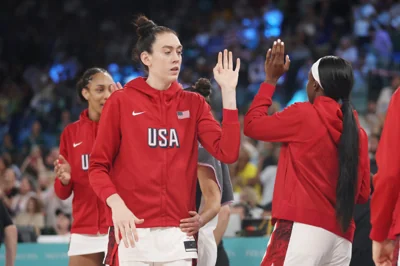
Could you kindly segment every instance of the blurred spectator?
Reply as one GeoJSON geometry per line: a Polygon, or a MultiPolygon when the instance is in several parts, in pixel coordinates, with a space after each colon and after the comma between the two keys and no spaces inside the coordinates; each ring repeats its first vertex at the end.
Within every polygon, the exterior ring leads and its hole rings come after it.
{"type": "Polygon", "coordinates": [[[259,200],[261,197],[261,188],[258,176],[257,167],[256,165],[250,162],[250,152],[242,145],[240,149],[239,158],[235,165],[235,166],[231,175],[232,183],[235,193],[240,193],[243,187],[248,186],[253,187],[259,200]]]}
{"type": "Polygon", "coordinates": [[[37,234],[38,235],[40,235],[40,230],[45,226],[44,219],[43,209],[40,200],[36,197],[30,197],[27,203],[27,205],[26,210],[21,212],[16,216],[15,220],[15,224],[18,226],[30,226],[34,227],[37,234]]]}
{"type": "Polygon", "coordinates": [[[29,199],[33,196],[35,196],[35,186],[33,178],[28,175],[24,175],[21,181],[18,194],[12,198],[11,207],[12,215],[15,216],[19,214],[21,212],[26,211],[27,204],[29,199]]]}

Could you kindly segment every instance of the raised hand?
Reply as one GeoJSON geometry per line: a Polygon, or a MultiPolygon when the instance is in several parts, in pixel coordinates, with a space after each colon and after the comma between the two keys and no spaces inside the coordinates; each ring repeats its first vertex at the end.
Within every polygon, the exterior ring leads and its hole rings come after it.
{"type": "Polygon", "coordinates": [[[222,90],[231,90],[235,92],[238,81],[238,77],[240,66],[240,61],[239,57],[236,61],[236,69],[233,68],[233,57],[232,52],[225,49],[223,53],[219,52],[218,56],[218,60],[216,65],[213,70],[215,80],[218,83],[222,90]]]}
{"type": "Polygon", "coordinates": [[[290,60],[288,55],[285,56],[285,48],[284,43],[280,39],[274,42],[272,49],[271,48],[267,51],[265,63],[265,71],[266,77],[265,81],[268,83],[276,84],[278,80],[283,74],[289,70],[290,64],[290,60]]]}
{"type": "Polygon", "coordinates": [[[68,185],[71,179],[71,168],[69,164],[65,158],[61,155],[59,155],[59,157],[54,163],[54,171],[56,175],[60,180],[63,185],[68,185]]]}
{"type": "Polygon", "coordinates": [[[115,83],[117,84],[112,84],[110,87],[111,93],[112,93],[117,90],[119,90],[123,88],[121,84],[120,83],[120,82],[115,83]]]}

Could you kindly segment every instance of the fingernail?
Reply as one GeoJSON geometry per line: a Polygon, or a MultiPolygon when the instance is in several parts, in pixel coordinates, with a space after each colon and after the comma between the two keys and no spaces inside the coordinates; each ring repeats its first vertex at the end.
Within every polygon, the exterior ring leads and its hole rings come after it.
{"type": "Polygon", "coordinates": [[[282,42],[281,45],[284,45],[284,42],[282,42]]]}
{"type": "Polygon", "coordinates": [[[278,38],[278,43],[281,42],[280,38],[279,40],[278,38]]]}
{"type": "Polygon", "coordinates": [[[278,42],[274,41],[274,45],[276,45],[276,43],[278,42]]]}

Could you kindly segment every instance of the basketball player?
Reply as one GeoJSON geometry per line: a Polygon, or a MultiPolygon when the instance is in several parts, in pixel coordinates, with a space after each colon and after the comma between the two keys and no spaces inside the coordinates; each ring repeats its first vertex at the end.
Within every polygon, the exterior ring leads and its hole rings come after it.
{"type": "Polygon", "coordinates": [[[279,160],[272,205],[272,216],[275,226],[261,266],[286,266],[349,265],[351,257],[354,229],[353,212],[355,203],[366,203],[370,194],[370,172],[368,152],[368,140],[365,132],[360,126],[349,99],[353,84],[353,72],[350,63],[338,57],[328,56],[321,58],[313,64],[308,77],[307,91],[309,102],[295,104],[271,116],[267,113],[278,80],[289,68],[290,62],[289,57],[284,54],[284,43],[279,40],[267,52],[265,66],[266,78],[245,117],[244,134],[257,140],[282,143],[279,160]]]}
{"type": "Polygon", "coordinates": [[[219,52],[217,65],[214,69],[214,77],[221,88],[223,98],[224,116],[222,128],[214,118],[204,98],[197,94],[184,91],[177,81],[182,61],[182,46],[176,33],[167,27],[159,26],[144,16],[140,16],[136,21],[138,37],[135,51],[148,72],[148,78],[139,77],[126,84],[123,90],[113,93],[105,105],[96,140],[91,156],[89,179],[96,194],[108,205],[112,215],[109,220],[111,228],[106,263],[110,265],[134,266],[149,265],[187,266],[192,265],[192,259],[197,257],[197,250],[193,237],[180,229],[181,220],[192,214],[189,233],[198,230],[202,225],[203,217],[194,211],[197,174],[198,141],[215,157],[225,163],[232,163],[237,160],[240,146],[240,128],[236,103],[236,89],[240,64],[239,58],[234,69],[232,53],[225,50],[223,54],[219,52]]]}
{"type": "Polygon", "coordinates": [[[57,178],[54,184],[55,192],[60,199],[68,199],[73,192],[73,220],[71,232],[71,237],[68,254],[70,266],[77,266],[81,265],[96,266],[102,265],[107,244],[107,236],[108,226],[106,225],[105,210],[105,206],[93,191],[89,183],[88,175],[89,163],[89,158],[97,133],[98,123],[104,104],[112,92],[122,87],[118,82],[117,86],[108,72],[101,68],[89,68],[79,80],[77,84],[77,92],[81,101],[87,102],[88,106],[81,114],[79,120],[68,125],[62,133],[60,140],[60,157],[54,162],[57,178]]]}

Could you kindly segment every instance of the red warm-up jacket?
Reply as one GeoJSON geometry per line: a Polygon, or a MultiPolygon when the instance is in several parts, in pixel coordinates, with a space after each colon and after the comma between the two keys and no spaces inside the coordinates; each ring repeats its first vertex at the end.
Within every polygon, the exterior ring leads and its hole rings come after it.
{"type": "Polygon", "coordinates": [[[73,205],[72,211],[73,221],[71,231],[72,233],[85,234],[103,234],[107,233],[108,229],[105,212],[105,205],[97,196],[90,185],[88,176],[89,162],[89,156],[92,150],[96,136],[98,127],[98,123],[89,119],[87,108],[81,114],[79,120],[68,125],[62,133],[60,141],[60,154],[67,160],[71,167],[71,179],[69,184],[64,186],[57,177],[54,184],[55,192],[60,199],[67,199],[73,191],[73,205]]]}
{"type": "MultiPolygon", "coordinates": [[[[144,224],[137,224],[138,228],[161,227],[178,227],[181,219],[187,217],[190,210],[195,210],[196,181],[197,175],[198,141],[216,158],[227,163],[232,163],[237,160],[240,146],[240,128],[237,110],[223,110],[223,119],[222,128],[213,117],[209,106],[202,96],[195,93],[184,91],[176,81],[166,90],[162,91],[154,89],[147,84],[145,79],[140,77],[133,80],[125,85],[124,89],[114,92],[105,104],[100,121],[98,135],[91,155],[89,177],[92,186],[97,195],[104,201],[115,192],[119,194],[129,209],[139,218],[144,220],[144,224]]],[[[108,212],[108,221],[111,226],[110,212],[108,212]]]]}
{"type": "Polygon", "coordinates": [[[400,234],[400,199],[399,195],[400,191],[400,89],[398,88],[392,96],[388,109],[376,156],[378,170],[377,174],[373,177],[374,190],[371,201],[371,221],[372,229],[370,235],[370,239],[381,242],[386,239],[400,234]]]}
{"type": "MultiPolygon", "coordinates": [[[[279,158],[272,205],[273,205],[272,215],[274,223],[277,219],[293,221],[319,227],[352,241],[355,228],[353,220],[347,233],[342,233],[335,214],[336,194],[336,188],[339,175],[338,145],[342,130],[342,114],[340,104],[330,98],[322,96],[316,98],[313,104],[308,102],[294,104],[280,112],[270,116],[266,113],[271,103],[275,87],[264,82],[245,116],[244,134],[254,139],[271,142],[281,142],[282,146],[279,158]]],[[[359,126],[359,172],[356,196],[356,203],[366,203],[370,194],[370,171],[368,151],[368,140],[365,131],[359,126]]]]}

